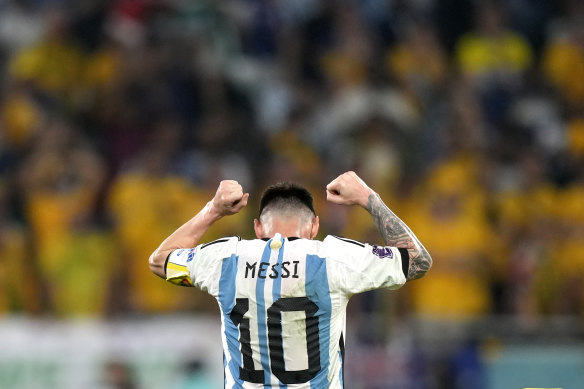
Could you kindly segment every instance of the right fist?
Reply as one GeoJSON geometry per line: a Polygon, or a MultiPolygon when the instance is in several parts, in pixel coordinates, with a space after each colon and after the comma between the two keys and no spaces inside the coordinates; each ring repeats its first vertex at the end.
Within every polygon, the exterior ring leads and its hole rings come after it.
{"type": "Polygon", "coordinates": [[[366,206],[370,195],[375,193],[372,189],[371,190],[359,176],[353,171],[348,171],[350,172],[343,173],[326,186],[327,194],[327,200],[337,204],[348,205],[352,205],[356,204],[364,207],[366,206]]]}
{"type": "Polygon", "coordinates": [[[213,206],[221,216],[232,215],[238,212],[247,205],[249,193],[244,194],[242,186],[237,181],[231,180],[222,180],[220,183],[216,193],[212,201],[213,206]]]}

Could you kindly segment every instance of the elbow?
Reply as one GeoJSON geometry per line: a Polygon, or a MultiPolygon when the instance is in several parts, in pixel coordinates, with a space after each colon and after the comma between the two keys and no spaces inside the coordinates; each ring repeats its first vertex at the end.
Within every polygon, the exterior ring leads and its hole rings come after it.
{"type": "Polygon", "coordinates": [[[166,278],[164,266],[166,258],[161,259],[163,258],[160,254],[155,251],[150,256],[148,260],[148,264],[151,271],[155,274],[163,278],[166,278]]]}
{"type": "Polygon", "coordinates": [[[157,261],[156,260],[155,253],[153,253],[149,256],[148,261],[148,265],[150,269],[153,273],[156,266],[157,261]]]}
{"type": "Polygon", "coordinates": [[[431,256],[426,250],[424,254],[424,255],[426,263],[425,268],[424,266],[423,271],[421,277],[425,276],[431,268],[433,264],[433,261],[431,256]]]}
{"type": "Polygon", "coordinates": [[[429,253],[424,249],[420,254],[420,256],[415,259],[411,261],[409,268],[407,279],[409,281],[421,278],[429,271],[431,267],[433,262],[431,257],[429,253]]]}

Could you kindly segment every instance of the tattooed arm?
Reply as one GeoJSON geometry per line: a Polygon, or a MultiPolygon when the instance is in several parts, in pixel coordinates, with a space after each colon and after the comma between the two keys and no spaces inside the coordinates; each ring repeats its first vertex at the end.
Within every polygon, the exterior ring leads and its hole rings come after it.
{"type": "Polygon", "coordinates": [[[391,246],[405,248],[409,251],[409,266],[407,280],[413,280],[422,277],[430,269],[432,262],[431,256],[408,226],[387,207],[377,193],[371,193],[368,198],[367,204],[365,208],[372,216],[376,225],[386,244],[391,246]]]}
{"type": "Polygon", "coordinates": [[[339,204],[351,205],[356,204],[365,208],[371,215],[382,237],[387,245],[407,249],[409,254],[409,266],[407,280],[413,280],[422,277],[430,268],[432,264],[431,256],[408,226],[391,211],[383,202],[377,193],[372,190],[353,172],[348,172],[339,176],[327,186],[327,200],[339,204]]]}

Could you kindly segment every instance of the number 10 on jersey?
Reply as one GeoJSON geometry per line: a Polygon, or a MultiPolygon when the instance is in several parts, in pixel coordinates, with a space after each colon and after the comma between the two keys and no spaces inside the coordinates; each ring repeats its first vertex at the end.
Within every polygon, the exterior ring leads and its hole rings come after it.
{"type": "MultiPolygon", "coordinates": [[[[307,297],[295,297],[291,298],[278,298],[267,310],[267,319],[269,354],[269,359],[272,373],[284,384],[296,384],[308,382],[318,374],[320,367],[319,318],[315,315],[319,307],[307,297]],[[286,370],[284,355],[282,329],[282,312],[293,312],[302,310],[305,314],[306,338],[306,350],[308,358],[308,369],[294,371],[286,370]]],[[[254,365],[251,344],[250,325],[258,326],[258,323],[250,323],[250,318],[244,316],[249,309],[249,300],[245,298],[237,298],[236,303],[229,316],[232,322],[239,327],[239,339],[244,367],[240,367],[239,378],[245,381],[255,383],[264,383],[264,370],[255,370],[254,365]]]]}

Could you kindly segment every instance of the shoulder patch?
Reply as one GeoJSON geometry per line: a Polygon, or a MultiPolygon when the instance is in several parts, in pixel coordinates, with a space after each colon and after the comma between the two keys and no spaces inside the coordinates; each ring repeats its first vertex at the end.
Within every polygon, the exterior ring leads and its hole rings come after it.
{"type": "Polygon", "coordinates": [[[192,248],[188,250],[187,260],[186,261],[187,263],[193,260],[195,251],[195,248],[192,248]]]}
{"type": "Polygon", "coordinates": [[[372,253],[377,256],[381,258],[393,258],[393,252],[391,248],[382,246],[373,245],[372,248],[372,253]]]}

